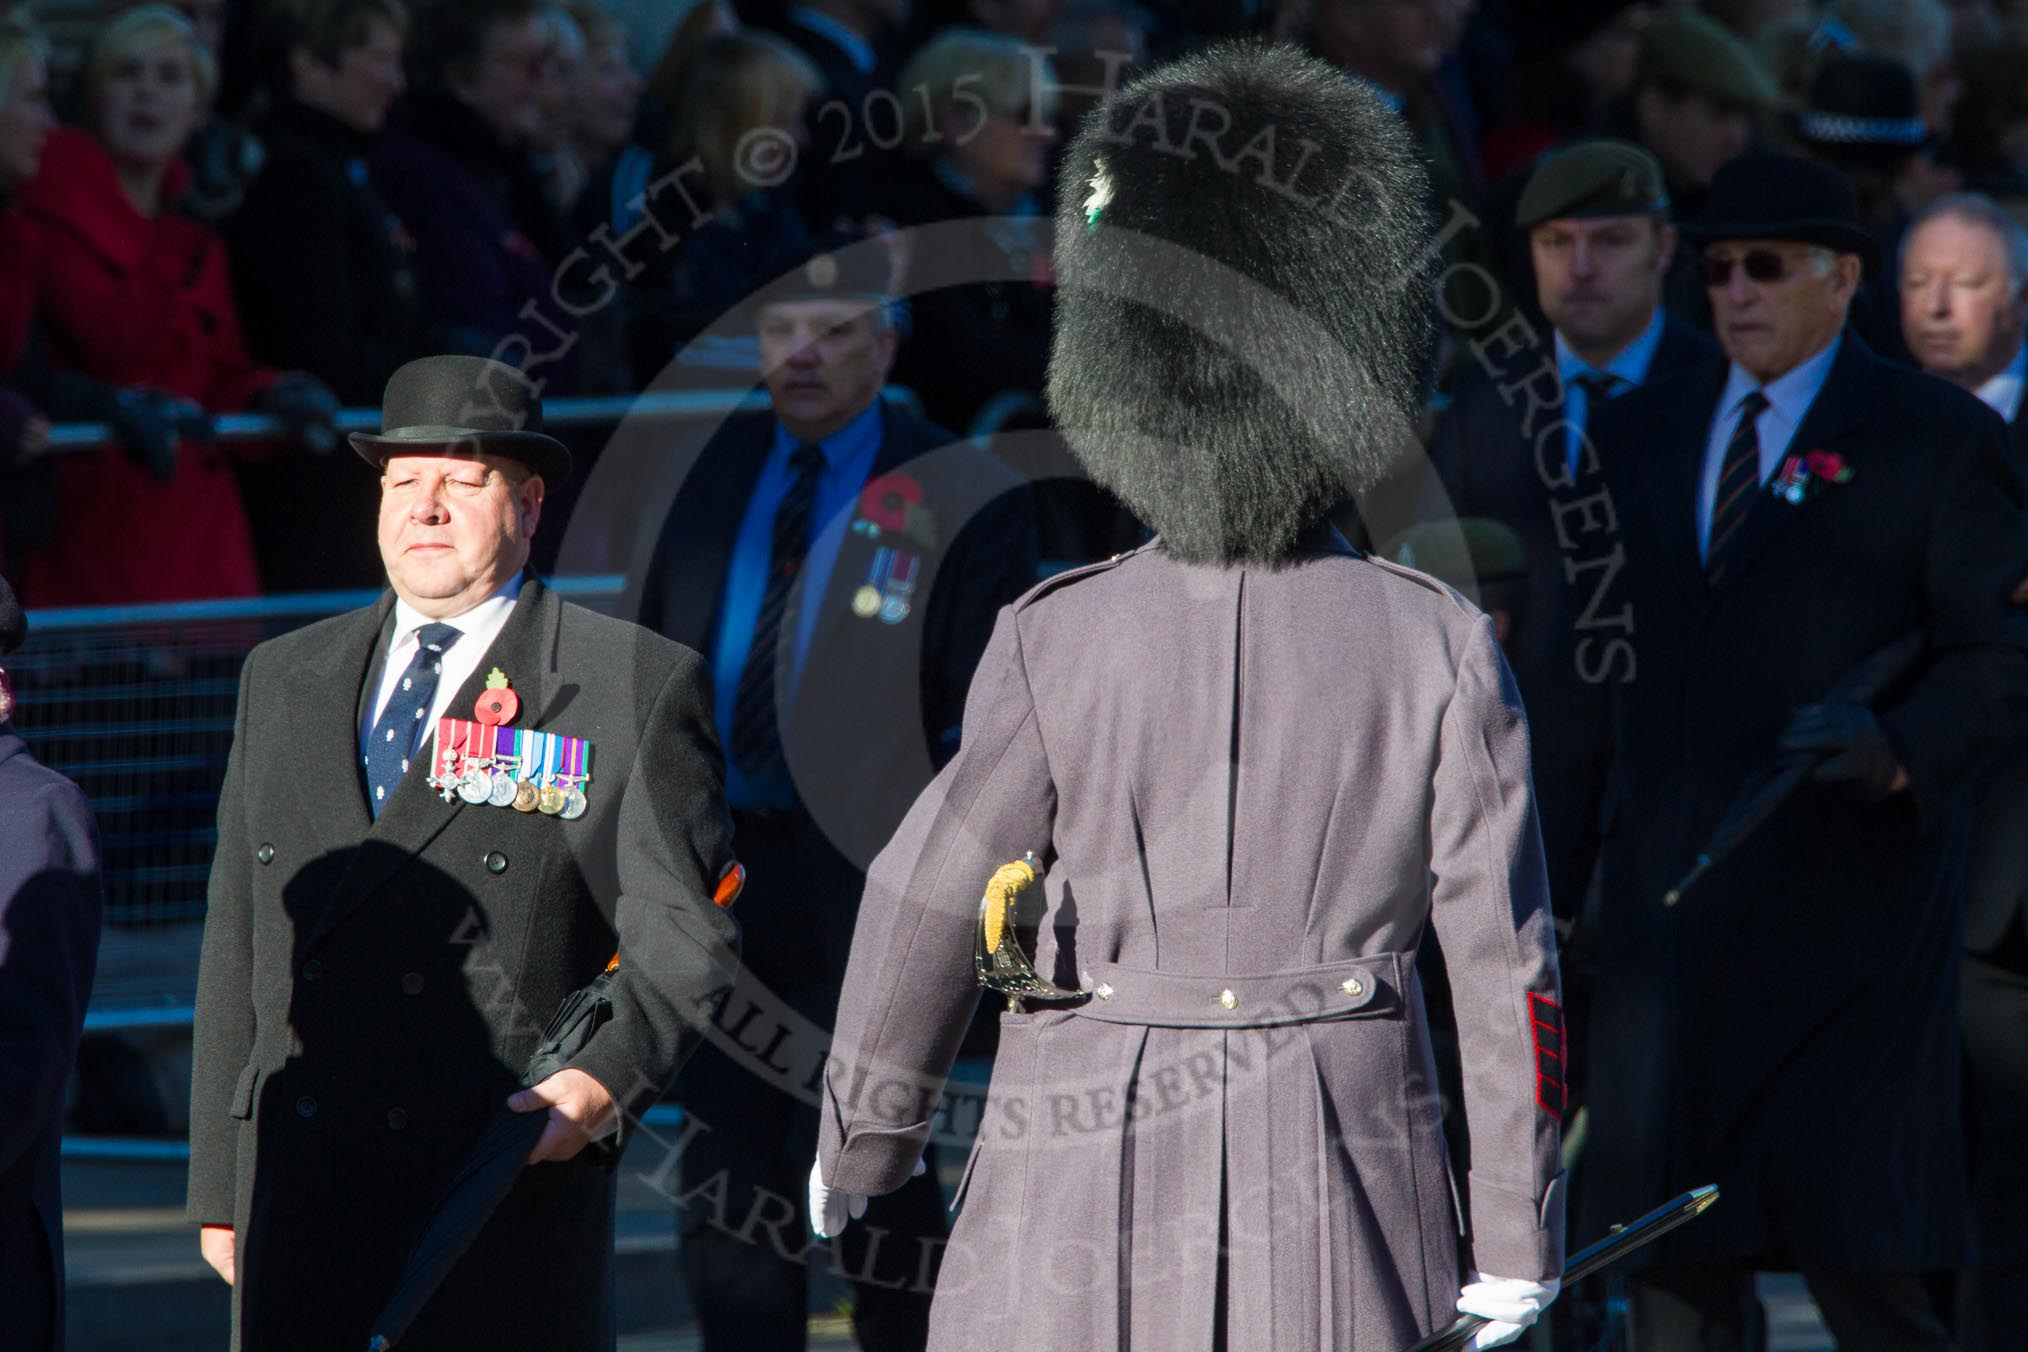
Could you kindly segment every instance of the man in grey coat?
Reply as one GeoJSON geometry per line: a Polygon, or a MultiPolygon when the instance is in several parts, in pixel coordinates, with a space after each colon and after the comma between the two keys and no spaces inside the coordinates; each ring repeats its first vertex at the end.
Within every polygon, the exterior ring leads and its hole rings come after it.
{"type": "Polygon", "coordinates": [[[891,1191],[911,1176],[977,991],[973,960],[980,891],[999,867],[1032,851],[1046,872],[1035,962],[1044,975],[1084,993],[1068,1006],[1004,1015],[994,1074],[932,1311],[932,1348],[1398,1349],[1465,1309],[1497,1318],[1474,1346],[1511,1342],[1555,1295],[1563,1261],[1559,986],[1523,714],[1488,620],[1440,583],[1354,550],[1323,519],[1335,503],[1374,484],[1403,442],[1430,351],[1427,185],[1409,141],[1373,94],[1293,51],[1223,47],[1150,73],[1108,100],[1069,148],[1057,221],[1058,310],[1049,389],[1052,411],[1089,470],[1160,534],[1146,548],[1046,582],[1003,613],[969,694],[960,753],[919,800],[868,876],[826,1078],[812,1211],[821,1234],[839,1231],[860,1196],[891,1191]],[[1449,1178],[1414,952],[1432,925],[1455,983],[1472,1158],[1468,1178],[1449,1178]]]}

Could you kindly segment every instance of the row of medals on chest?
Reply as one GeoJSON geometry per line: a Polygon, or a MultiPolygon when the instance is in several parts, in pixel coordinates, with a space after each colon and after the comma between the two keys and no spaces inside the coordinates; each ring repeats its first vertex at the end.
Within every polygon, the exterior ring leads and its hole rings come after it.
{"type": "Polygon", "coordinates": [[[476,719],[439,718],[428,783],[449,803],[454,795],[466,803],[540,813],[570,820],[583,816],[589,805],[583,788],[590,778],[591,745],[584,739],[504,726],[518,713],[518,700],[500,669],[494,668],[475,708],[476,719]]]}

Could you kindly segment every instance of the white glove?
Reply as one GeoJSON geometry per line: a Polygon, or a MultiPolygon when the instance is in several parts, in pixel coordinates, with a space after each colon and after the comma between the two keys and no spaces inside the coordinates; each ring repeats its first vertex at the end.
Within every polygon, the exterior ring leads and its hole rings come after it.
{"type": "Polygon", "coordinates": [[[1545,1282],[1499,1277],[1470,1272],[1455,1307],[1462,1313],[1479,1316],[1490,1321],[1474,1333],[1466,1347],[1475,1352],[1512,1343],[1533,1323],[1555,1298],[1560,1288],[1560,1278],[1545,1282]]]}
{"type": "MultiPolygon", "coordinates": [[[[808,1196],[810,1224],[817,1237],[827,1239],[835,1237],[843,1231],[849,1219],[858,1219],[864,1215],[869,1200],[866,1196],[835,1190],[826,1185],[822,1177],[821,1162],[815,1162],[809,1175],[808,1196]]],[[[919,1158],[911,1176],[920,1176],[926,1172],[925,1162],[919,1158]]]]}

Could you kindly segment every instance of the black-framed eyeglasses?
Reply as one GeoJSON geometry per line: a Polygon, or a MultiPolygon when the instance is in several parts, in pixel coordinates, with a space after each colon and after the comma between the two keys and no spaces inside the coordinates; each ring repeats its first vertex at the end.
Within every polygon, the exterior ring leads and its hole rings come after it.
{"type": "Polygon", "coordinates": [[[1705,256],[1701,261],[1705,286],[1712,288],[1723,287],[1729,283],[1735,264],[1741,266],[1750,281],[1765,284],[1779,281],[1810,256],[1806,254],[1792,259],[1774,251],[1755,249],[1746,252],[1738,258],[1705,256]]]}

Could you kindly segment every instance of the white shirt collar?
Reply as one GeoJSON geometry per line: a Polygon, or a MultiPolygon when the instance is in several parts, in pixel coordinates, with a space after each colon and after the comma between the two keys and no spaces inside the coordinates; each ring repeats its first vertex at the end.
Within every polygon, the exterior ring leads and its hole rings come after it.
{"type": "Polygon", "coordinates": [[[1984,382],[1975,392],[1978,398],[1996,411],[2010,424],[2014,422],[2020,410],[2024,384],[2028,384],[2028,341],[2018,346],[2007,367],[1984,382]]]}
{"type": "Polygon", "coordinates": [[[483,632],[489,641],[503,623],[523,585],[523,575],[518,573],[499,589],[460,615],[440,620],[422,615],[404,600],[396,598],[394,627],[389,650],[393,652],[413,642],[416,631],[428,623],[446,623],[457,629],[465,636],[483,632]]]}

